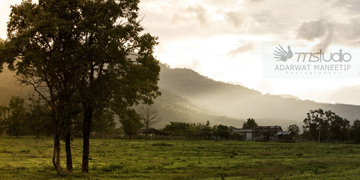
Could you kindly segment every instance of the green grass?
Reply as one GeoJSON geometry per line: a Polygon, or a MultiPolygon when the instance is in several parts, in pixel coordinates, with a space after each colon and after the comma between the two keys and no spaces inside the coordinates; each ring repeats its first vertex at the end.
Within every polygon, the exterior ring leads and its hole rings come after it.
{"type": "MultiPolygon", "coordinates": [[[[36,140],[31,137],[17,138],[1,137],[0,142],[0,179],[358,179],[360,175],[360,145],[346,144],[306,142],[298,143],[219,141],[143,140],[99,139],[91,139],[90,174],[81,174],[82,139],[75,139],[72,144],[74,174],[57,174],[51,164],[52,150],[52,138],[45,138],[36,140]]],[[[65,159],[64,144],[62,144],[62,165],[65,170],[65,159]]]]}

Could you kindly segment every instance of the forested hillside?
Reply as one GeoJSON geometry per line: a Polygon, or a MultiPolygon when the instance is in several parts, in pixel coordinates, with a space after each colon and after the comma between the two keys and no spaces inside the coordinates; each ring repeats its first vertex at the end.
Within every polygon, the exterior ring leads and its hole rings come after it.
{"type": "Polygon", "coordinates": [[[162,65],[162,69],[159,86],[164,89],[167,89],[177,95],[187,98],[192,101],[202,104],[210,109],[216,110],[217,112],[230,117],[244,119],[250,117],[258,119],[267,124],[288,124],[291,122],[297,122],[301,124],[307,113],[310,110],[321,108],[325,110],[331,110],[335,112],[339,115],[353,122],[356,119],[360,119],[360,106],[340,104],[330,104],[318,103],[306,100],[306,101],[290,98],[284,98],[280,96],[270,95],[264,95],[257,91],[238,85],[234,85],[216,81],[203,76],[189,69],[170,69],[167,65],[162,65]]]}
{"type": "Polygon", "coordinates": [[[187,99],[174,94],[165,89],[161,89],[162,95],[156,99],[153,106],[158,111],[160,119],[159,123],[155,124],[155,128],[156,127],[162,128],[171,121],[176,122],[182,122],[201,123],[205,124],[208,120],[212,125],[219,124],[229,125],[236,126],[241,126],[244,120],[226,117],[213,112],[200,104],[190,101],[187,99]]]}

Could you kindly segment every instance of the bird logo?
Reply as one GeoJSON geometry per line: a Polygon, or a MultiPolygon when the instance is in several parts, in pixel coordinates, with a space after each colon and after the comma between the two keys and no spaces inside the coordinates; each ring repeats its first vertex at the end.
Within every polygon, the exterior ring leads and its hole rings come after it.
{"type": "Polygon", "coordinates": [[[279,47],[276,47],[276,50],[273,51],[275,52],[274,55],[275,57],[274,58],[278,60],[276,61],[281,61],[286,62],[287,60],[292,58],[293,56],[293,52],[291,50],[290,46],[287,46],[288,51],[284,50],[282,46],[279,43],[279,47]]]}

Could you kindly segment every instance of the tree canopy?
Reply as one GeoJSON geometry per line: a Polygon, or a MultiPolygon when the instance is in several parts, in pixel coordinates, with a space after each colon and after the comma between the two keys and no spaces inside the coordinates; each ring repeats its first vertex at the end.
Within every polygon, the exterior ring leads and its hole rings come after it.
{"type": "Polygon", "coordinates": [[[321,109],[311,110],[303,121],[305,125],[303,126],[305,138],[309,139],[318,140],[319,142],[332,140],[339,141],[345,141],[350,139],[349,130],[350,126],[350,122],[348,120],[341,117],[337,115],[333,112],[329,110],[325,111],[321,109]]]}
{"type": "Polygon", "coordinates": [[[256,120],[252,118],[248,118],[246,122],[243,123],[243,125],[242,129],[254,129],[259,125],[254,121],[256,120]]]}
{"type": "Polygon", "coordinates": [[[9,69],[15,71],[19,80],[23,84],[32,86],[37,93],[45,100],[51,109],[54,123],[54,149],[58,162],[53,160],[56,169],[61,173],[59,139],[64,139],[67,156],[67,171],[72,172],[71,151],[70,142],[72,135],[73,120],[82,114],[83,118],[83,163],[82,168],[83,172],[88,172],[89,140],[94,115],[104,110],[110,110],[120,115],[128,112],[127,108],[140,102],[152,103],[152,99],[160,95],[157,84],[160,70],[159,63],[153,56],[153,51],[158,39],[145,32],[138,17],[138,0],[126,0],[122,1],[108,0],[40,0],[38,4],[26,0],[17,6],[13,6],[8,24],[8,36],[6,42],[0,46],[0,67],[5,63],[9,63],[9,69]]]}

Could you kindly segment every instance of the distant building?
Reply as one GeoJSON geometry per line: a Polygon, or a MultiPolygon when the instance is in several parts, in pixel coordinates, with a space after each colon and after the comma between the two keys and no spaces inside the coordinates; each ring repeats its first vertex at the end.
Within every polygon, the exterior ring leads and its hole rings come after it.
{"type": "Polygon", "coordinates": [[[294,136],[291,132],[285,131],[281,132],[277,132],[275,135],[275,140],[279,142],[295,142],[295,140],[294,136]]]}
{"type": "Polygon", "coordinates": [[[236,128],[232,126],[229,127],[229,128],[231,132],[236,132],[240,134],[240,136],[241,134],[243,138],[248,141],[250,140],[254,140],[254,130],[252,129],[244,129],[236,128]]]}
{"type": "Polygon", "coordinates": [[[282,130],[281,126],[259,126],[254,129],[254,140],[257,141],[276,141],[275,136],[278,132],[282,132],[282,130]]]}

